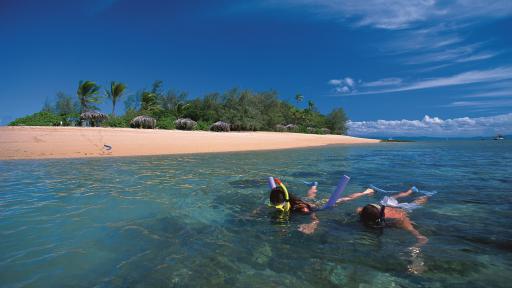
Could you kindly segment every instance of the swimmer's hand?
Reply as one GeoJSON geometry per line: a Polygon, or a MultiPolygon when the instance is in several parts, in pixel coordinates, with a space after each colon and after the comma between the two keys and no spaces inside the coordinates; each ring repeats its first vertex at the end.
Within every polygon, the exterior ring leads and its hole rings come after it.
{"type": "Polygon", "coordinates": [[[314,213],[313,215],[312,213],[311,217],[313,221],[312,222],[307,224],[303,224],[299,225],[299,231],[305,234],[313,234],[316,229],[320,221],[319,220],[314,213]]]}
{"type": "Polygon", "coordinates": [[[418,235],[417,237],[418,243],[417,241],[416,247],[418,247],[424,245],[428,242],[428,238],[422,235],[418,235]]]}
{"type": "Polygon", "coordinates": [[[299,231],[305,234],[310,234],[314,233],[318,225],[318,221],[314,221],[314,222],[306,224],[303,224],[299,225],[299,231]]]}
{"type": "Polygon", "coordinates": [[[308,190],[307,195],[306,199],[307,198],[312,199],[316,198],[317,194],[317,186],[313,186],[308,190]]]}
{"type": "Polygon", "coordinates": [[[366,195],[371,195],[375,193],[375,190],[371,188],[368,188],[362,193],[366,195]]]}

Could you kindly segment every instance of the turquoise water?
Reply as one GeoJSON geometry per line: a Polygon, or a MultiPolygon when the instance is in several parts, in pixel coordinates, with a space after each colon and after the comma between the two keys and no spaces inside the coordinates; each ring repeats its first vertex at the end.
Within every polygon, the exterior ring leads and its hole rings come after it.
{"type": "Polygon", "coordinates": [[[9,287],[291,287],[510,287],[512,262],[512,141],[463,141],[398,143],[232,154],[28,161],[0,161],[0,287],[9,287]],[[381,195],[366,197],[317,214],[321,222],[313,235],[305,235],[297,230],[298,225],[310,222],[309,216],[290,217],[289,221],[280,221],[264,206],[268,193],[265,178],[270,175],[281,176],[295,194],[304,196],[306,189],[301,180],[320,181],[319,195],[327,197],[343,173],[352,176],[346,193],[357,192],[372,184],[392,191],[415,185],[421,189],[438,191],[425,206],[412,212],[410,217],[429,241],[419,252],[411,253],[416,238],[398,228],[375,231],[364,228],[354,213],[355,207],[379,200],[381,195]],[[423,274],[408,273],[408,265],[423,263],[423,274]]]}

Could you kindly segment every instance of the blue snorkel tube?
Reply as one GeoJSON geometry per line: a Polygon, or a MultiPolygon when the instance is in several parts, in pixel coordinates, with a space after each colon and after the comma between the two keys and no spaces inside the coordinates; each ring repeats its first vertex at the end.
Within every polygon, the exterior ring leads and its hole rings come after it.
{"type": "Polygon", "coordinates": [[[275,185],[274,177],[268,177],[268,183],[270,190],[274,190],[272,189],[276,188],[276,183],[275,185]]]}

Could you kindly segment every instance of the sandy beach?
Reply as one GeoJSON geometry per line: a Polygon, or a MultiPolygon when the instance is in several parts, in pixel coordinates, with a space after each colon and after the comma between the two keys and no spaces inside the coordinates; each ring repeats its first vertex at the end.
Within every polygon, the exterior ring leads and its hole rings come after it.
{"type": "Polygon", "coordinates": [[[92,157],[135,156],[197,153],[248,151],[283,149],[318,146],[334,144],[349,144],[378,143],[378,140],[336,135],[321,135],[274,132],[237,132],[223,133],[200,131],[161,130],[151,130],[120,128],[47,127],[7,127],[0,127],[0,160],[23,159],[77,158],[92,157]]]}

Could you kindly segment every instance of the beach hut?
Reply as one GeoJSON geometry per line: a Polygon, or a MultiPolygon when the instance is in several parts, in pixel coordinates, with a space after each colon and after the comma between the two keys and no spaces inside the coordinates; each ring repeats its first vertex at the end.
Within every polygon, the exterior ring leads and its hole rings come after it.
{"type": "Polygon", "coordinates": [[[210,126],[209,130],[211,131],[218,132],[230,132],[230,124],[222,121],[218,121],[210,126]]]}
{"type": "Polygon", "coordinates": [[[285,128],[287,127],[281,124],[279,124],[275,126],[275,131],[280,132],[284,132],[288,129],[285,128]]]}
{"type": "Polygon", "coordinates": [[[311,134],[315,134],[317,131],[317,129],[313,127],[307,127],[306,129],[307,133],[311,134]]]}
{"type": "Polygon", "coordinates": [[[298,126],[293,124],[289,124],[285,126],[286,130],[292,132],[294,132],[298,130],[298,126]]]}
{"type": "Polygon", "coordinates": [[[331,134],[331,130],[327,128],[321,128],[320,131],[322,134],[331,134]]]}
{"type": "Polygon", "coordinates": [[[130,127],[134,128],[151,129],[155,129],[156,127],[156,120],[153,118],[149,116],[142,115],[136,117],[130,121],[130,127]]]}
{"type": "Polygon", "coordinates": [[[87,127],[99,127],[101,123],[102,122],[108,119],[107,115],[103,113],[95,111],[88,111],[81,114],[80,115],[80,120],[82,124],[82,126],[87,127]]]}
{"type": "Polygon", "coordinates": [[[181,130],[192,130],[197,126],[197,122],[194,121],[188,118],[180,118],[175,121],[175,125],[176,129],[181,130]]]}

